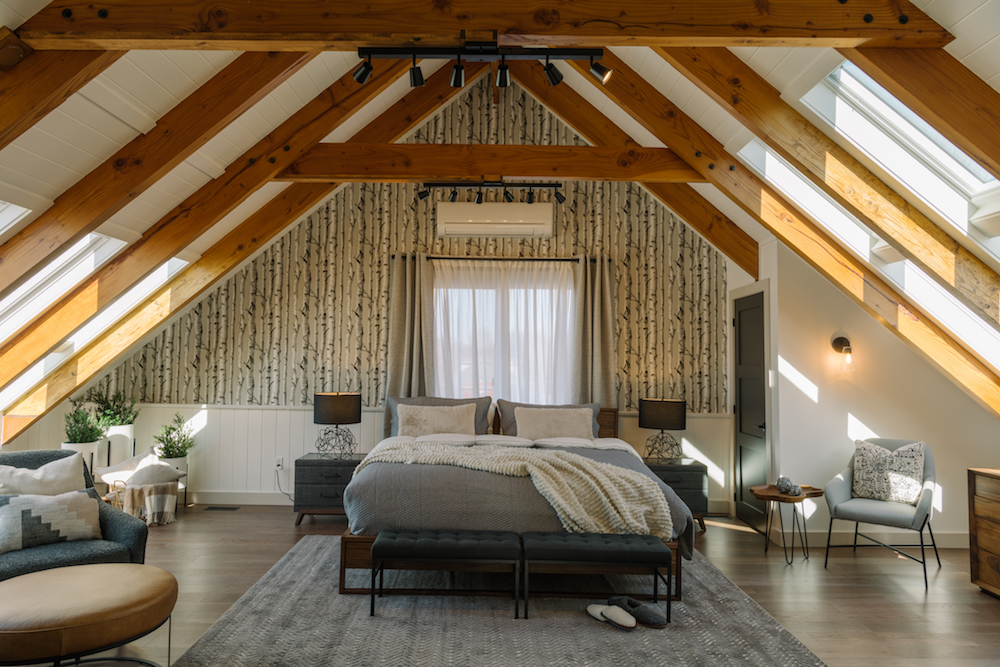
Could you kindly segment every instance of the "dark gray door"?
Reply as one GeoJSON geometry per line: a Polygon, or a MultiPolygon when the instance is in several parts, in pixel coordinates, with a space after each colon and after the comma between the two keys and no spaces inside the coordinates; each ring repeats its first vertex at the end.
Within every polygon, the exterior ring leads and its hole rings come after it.
{"type": "Polygon", "coordinates": [[[749,490],[750,486],[767,483],[768,470],[765,439],[766,422],[765,403],[766,380],[765,367],[763,293],[759,293],[735,300],[734,342],[735,358],[735,401],[734,410],[736,427],[735,442],[735,485],[736,517],[763,533],[765,526],[765,503],[753,497],[749,490]]]}

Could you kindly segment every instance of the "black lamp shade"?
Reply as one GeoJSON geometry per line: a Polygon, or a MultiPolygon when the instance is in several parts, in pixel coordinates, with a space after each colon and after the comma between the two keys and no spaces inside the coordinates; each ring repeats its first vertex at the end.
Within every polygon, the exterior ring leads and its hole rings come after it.
{"type": "Polygon", "coordinates": [[[681,430],[686,429],[686,401],[677,399],[639,399],[639,427],[648,429],[681,430]]]}
{"type": "Polygon", "coordinates": [[[361,423],[361,393],[315,393],[314,398],[314,424],[348,424],[361,423]]]}

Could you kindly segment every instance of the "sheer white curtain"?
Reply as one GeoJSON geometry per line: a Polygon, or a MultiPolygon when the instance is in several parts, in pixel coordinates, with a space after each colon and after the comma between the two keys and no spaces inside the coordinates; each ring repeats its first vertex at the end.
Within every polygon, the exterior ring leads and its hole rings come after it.
{"type": "Polygon", "coordinates": [[[491,396],[519,402],[542,403],[570,403],[576,401],[580,380],[580,355],[582,316],[579,291],[581,266],[580,261],[519,261],[431,259],[433,294],[433,368],[430,385],[434,395],[449,397],[491,396]]]}

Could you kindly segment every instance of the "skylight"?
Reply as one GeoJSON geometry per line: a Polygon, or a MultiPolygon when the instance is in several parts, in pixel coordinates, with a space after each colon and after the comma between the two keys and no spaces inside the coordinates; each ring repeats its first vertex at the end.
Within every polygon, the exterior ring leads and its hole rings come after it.
{"type": "Polygon", "coordinates": [[[0,234],[4,233],[30,212],[29,209],[10,203],[0,200],[0,234]]]}

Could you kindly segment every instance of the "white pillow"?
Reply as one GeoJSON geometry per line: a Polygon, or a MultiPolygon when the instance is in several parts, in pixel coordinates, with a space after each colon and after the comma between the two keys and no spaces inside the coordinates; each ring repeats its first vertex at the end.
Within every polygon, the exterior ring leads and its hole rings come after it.
{"type": "Polygon", "coordinates": [[[397,404],[397,409],[399,424],[398,435],[415,437],[446,433],[476,436],[475,423],[476,404],[470,403],[452,406],[432,406],[401,404],[397,404]]]}
{"type": "Polygon", "coordinates": [[[534,444],[531,440],[517,436],[494,434],[484,434],[476,436],[476,445],[496,445],[508,447],[530,447],[534,444]]]}
{"type": "Polygon", "coordinates": [[[476,437],[458,433],[438,433],[436,434],[422,435],[415,438],[413,442],[423,443],[447,444],[457,446],[470,446],[476,444],[476,437]]]}
{"type": "Polygon", "coordinates": [[[514,412],[518,437],[535,440],[558,437],[570,437],[591,439],[593,435],[592,425],[593,411],[589,408],[557,408],[536,408],[516,407],[514,412]]]}
{"type": "Polygon", "coordinates": [[[97,469],[95,473],[102,481],[112,487],[117,482],[127,482],[134,472],[140,469],[148,466],[160,464],[159,458],[156,454],[153,447],[152,447],[116,465],[104,468],[97,469]]]}
{"type": "Polygon", "coordinates": [[[0,464],[0,495],[57,495],[71,491],[81,490],[84,486],[84,468],[83,457],[80,453],[52,461],[36,469],[19,468],[0,464]]]}
{"type": "Polygon", "coordinates": [[[157,464],[145,466],[135,471],[128,479],[126,483],[128,487],[140,487],[145,485],[172,482],[184,477],[187,474],[166,463],[157,463],[157,464]]]}

